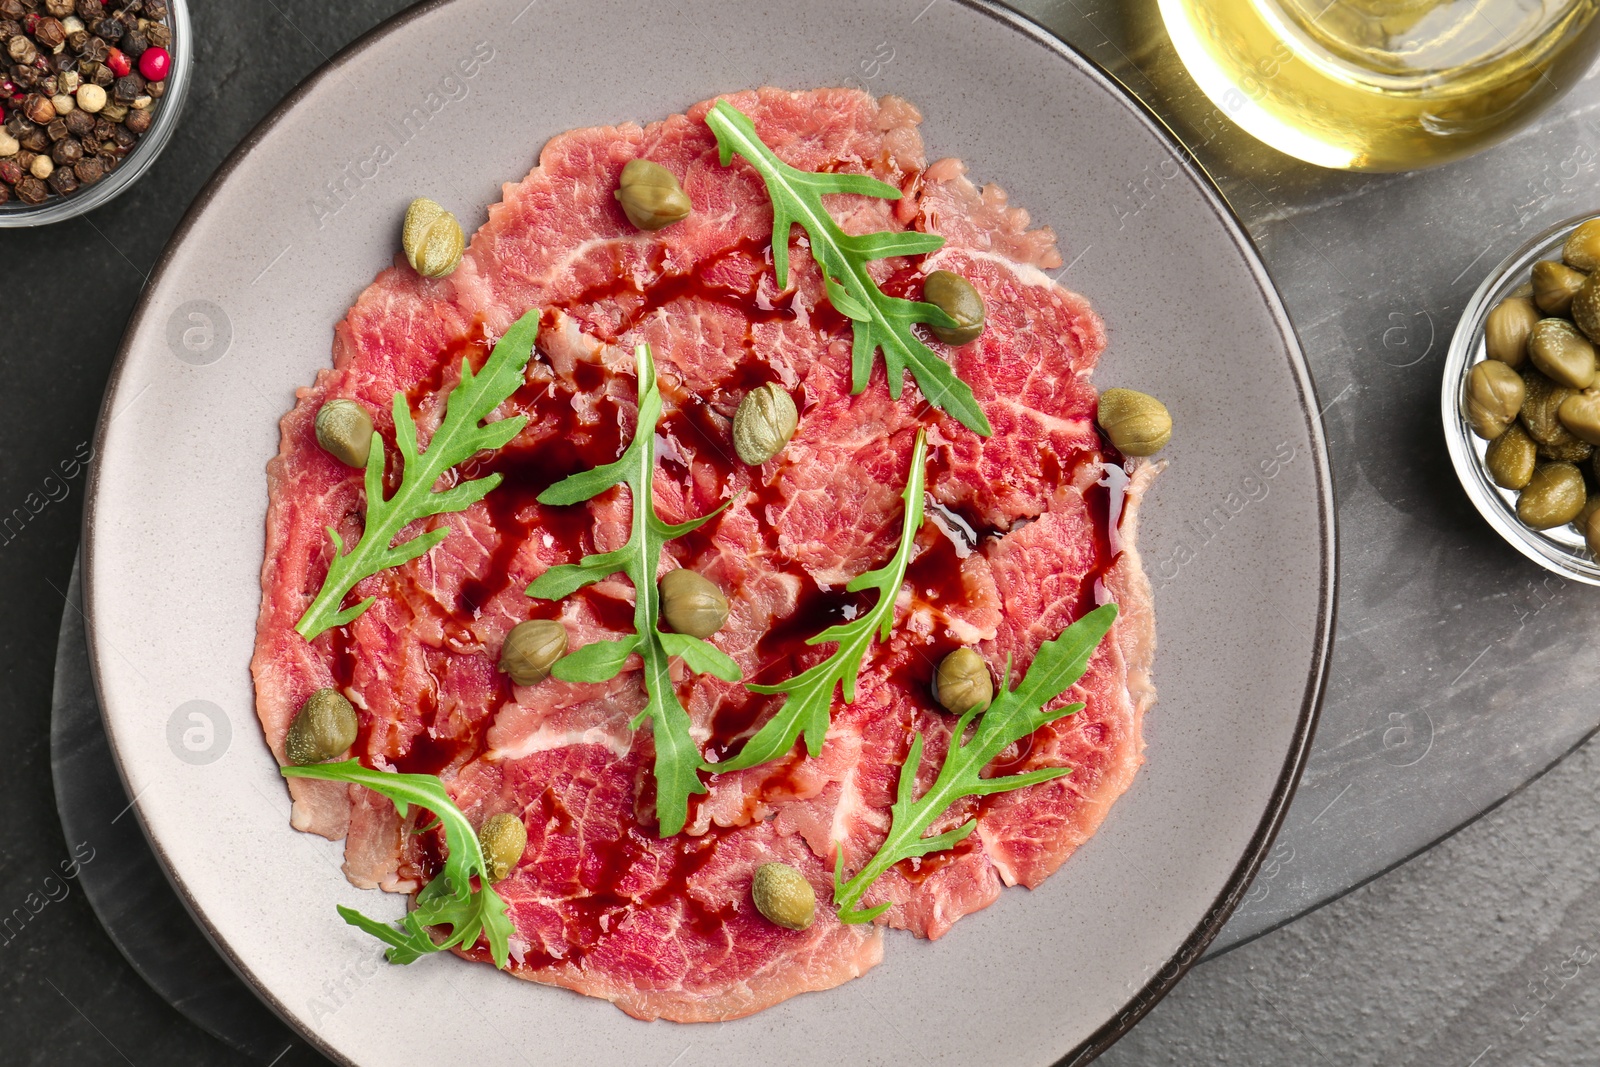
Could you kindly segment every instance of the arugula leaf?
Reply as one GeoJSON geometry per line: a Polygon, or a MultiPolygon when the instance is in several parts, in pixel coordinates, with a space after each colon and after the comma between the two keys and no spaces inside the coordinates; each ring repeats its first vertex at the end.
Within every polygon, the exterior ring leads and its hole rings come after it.
{"type": "Polygon", "coordinates": [[[459,382],[449,393],[446,414],[424,453],[418,451],[416,429],[404,392],[396,392],[393,403],[396,444],[404,460],[403,480],[391,498],[383,498],[385,451],[380,437],[374,437],[365,472],[366,515],[362,537],[347,553],[343,540],[331,525],[327,530],[336,551],[322,588],[295,627],[308,642],[331,627],[345,625],[361,615],[374,601],[373,596],[346,610],[339,607],[353,586],[366,577],[421,556],[448,536],[449,529],[434,529],[395,546],[392,542],[409,523],[426,516],[462,511],[485,496],[502,481],[498,472],[435,492],[433,487],[449,469],[480,451],[498,449],[515,437],[527,421],[524,414],[486,424],[482,421],[521,386],[538,330],[539,312],[535,308],[516,321],[495,346],[483,369],[475,375],[464,356],[459,382]]]}
{"type": "Polygon", "coordinates": [[[1075,684],[1117,616],[1117,605],[1107,603],[1070,625],[1054,640],[1044,644],[1018,688],[1011,690],[1009,664],[998,696],[980,718],[970,741],[962,742],[978,709],[963,714],[952,731],[950,746],[934,783],[921,798],[912,797],[923,748],[923,734],[916,734],[900,772],[889,835],[874,856],[848,881],[843,880],[843,844],[836,843],[834,899],[843,923],[869,922],[891,906],[888,902],[858,911],[855,907],[875,880],[899,861],[953,848],[977,827],[972,818],[955,829],[929,837],[922,836],[951,805],[967,796],[982,796],[1023,788],[1072,773],[1069,767],[1053,767],[994,778],[981,777],[982,770],[1007,746],[1049,723],[1082,710],[1081,702],[1045,712],[1043,706],[1075,684]]]}
{"type": "Polygon", "coordinates": [[[739,680],[739,665],[719,649],[696,637],[659,631],[660,596],[656,581],[664,544],[703,525],[726,507],[726,503],[707,515],[674,526],[663,522],[656,514],[653,498],[655,428],[663,407],[650,347],[641,343],[636,350],[639,387],[639,414],[634,438],[617,461],[565,478],[538,496],[541,504],[577,504],[621,483],[629,488],[633,510],[630,539],[620,550],[583,557],[580,562],[550,568],[527,587],[527,596],[555,600],[618,572],[625,574],[635,587],[635,633],[615,640],[593,642],[556,661],[551,674],[565,681],[600,682],[617,676],[630,653],[638,652],[644,660],[647,705],[629,724],[635,729],[651,719],[654,738],[658,817],[661,838],[677,835],[686,823],[688,795],[707,791],[698,774],[702,757],[690,733],[690,718],[678,699],[668,669],[669,657],[678,656],[696,673],[709,673],[728,681],[739,680]]]}
{"type": "Polygon", "coordinates": [[[474,828],[450,798],[440,779],[433,775],[392,773],[368,769],[354,759],[339,763],[281,767],[283,776],[355,783],[391,799],[403,818],[412,804],[433,812],[444,828],[448,854],[441,872],[417,895],[414,909],[406,915],[399,928],[370,918],[342,905],[336,909],[346,922],[369,933],[390,945],[385,955],[394,964],[409,964],[423,955],[459,946],[471,948],[484,936],[497,967],[506,968],[509,957],[509,939],[513,929],[504,901],[491,887],[486,863],[474,828]],[[434,942],[427,927],[449,926],[452,932],[443,942],[434,942]],[[479,889],[472,889],[471,878],[479,878],[479,889]]]}
{"type": "Polygon", "coordinates": [[[809,235],[813,257],[822,271],[830,303],[853,322],[852,390],[859,394],[868,384],[875,352],[883,352],[891,396],[898,398],[908,366],[928,401],[983,437],[993,430],[969,387],[957,376],[949,364],[917,337],[911,327],[918,322],[943,327],[956,327],[956,321],[934,304],[886,296],[868,273],[867,263],[884,258],[929,253],[944,245],[942,236],[914,231],[848,235],[837,224],[823,205],[822,196],[843,192],[899,200],[899,189],[866,175],[806,172],[785,164],[760,139],[751,120],[725,100],[714,105],[704,118],[718,141],[722,166],[728,166],[734,153],[746,159],[764,179],[775,215],[772,244],[777,285],[787,286],[790,227],[798,222],[809,235]]]}
{"type": "Polygon", "coordinates": [[[874,588],[879,595],[872,609],[849,623],[832,626],[806,641],[810,644],[837,642],[837,650],[826,660],[777,685],[746,685],[753,693],[786,695],[777,713],[746,743],[736,758],[720,763],[703,765],[713,773],[727,773],[767,763],[787,754],[803,731],[809,756],[819,756],[827,732],[835,687],[841,686],[846,704],[854,702],[856,678],[864,656],[874,639],[886,640],[894,619],[894,605],[912,555],[916,532],[922,526],[925,471],[925,433],[919,429],[904,490],[903,526],[897,551],[886,566],[857,576],[845,587],[852,592],[874,588]]]}

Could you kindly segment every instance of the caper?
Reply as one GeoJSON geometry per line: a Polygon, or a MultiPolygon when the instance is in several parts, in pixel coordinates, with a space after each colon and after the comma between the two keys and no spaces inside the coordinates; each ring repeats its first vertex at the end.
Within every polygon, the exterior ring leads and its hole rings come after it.
{"type": "Polygon", "coordinates": [[[622,170],[619,187],[614,193],[629,220],[640,229],[654,231],[682,220],[690,215],[693,205],[672,172],[659,164],[643,159],[635,159],[628,162],[622,170]]]}
{"type": "Polygon", "coordinates": [[[1578,328],[1592,341],[1600,341],[1600,276],[1590,276],[1573,299],[1569,312],[1578,328]]]}
{"type": "Polygon", "coordinates": [[[1569,444],[1578,440],[1559,420],[1559,406],[1569,397],[1578,391],[1555,383],[1535,369],[1528,368],[1523,376],[1526,394],[1520,413],[1520,419],[1531,437],[1540,445],[1557,446],[1569,444]]]}
{"type": "Polygon", "coordinates": [[[1116,449],[1126,455],[1139,457],[1152,455],[1169,443],[1172,433],[1172,420],[1167,408],[1158,400],[1144,393],[1122,388],[1112,388],[1100,394],[1098,410],[1098,422],[1116,449]]]}
{"type": "Polygon", "coordinates": [[[950,327],[929,325],[938,340],[956,347],[973,341],[983,332],[986,318],[985,303],[974,286],[960,275],[945,270],[936,270],[928,274],[924,282],[924,300],[938,307],[954,320],[957,325],[950,327]]]}
{"type": "Polygon", "coordinates": [[[726,622],[729,611],[729,602],[719,588],[697,572],[683,567],[668,572],[659,582],[661,601],[661,614],[674,631],[703,639],[718,631],[726,622]]]}
{"type": "Polygon", "coordinates": [[[333,688],[322,688],[306,699],[290,725],[286,740],[286,751],[291,764],[309,765],[334,759],[352,746],[357,739],[358,725],[356,714],[350,701],[333,688]]]}
{"type": "Polygon", "coordinates": [[[1520,367],[1527,357],[1527,345],[1529,334],[1542,316],[1531,300],[1524,297],[1507,297],[1491,310],[1485,320],[1485,346],[1488,357],[1514,367],[1520,367]]]}
{"type": "Polygon", "coordinates": [[[508,632],[503,643],[498,665],[500,671],[509,675],[516,685],[531,686],[543,681],[549,674],[555,662],[565,654],[568,642],[567,628],[558,620],[538,619],[519,623],[508,632]]]}
{"type": "Polygon", "coordinates": [[[798,411],[790,394],[776,383],[766,383],[748,392],[739,404],[733,420],[732,435],[735,449],[741,460],[750,465],[759,465],[771,459],[782,451],[797,429],[798,411]]]}
{"type": "Polygon", "coordinates": [[[1571,522],[1582,510],[1586,502],[1586,489],[1583,477],[1578,468],[1570,463],[1552,462],[1538,466],[1518,498],[1517,513],[1523,523],[1536,530],[1550,529],[1571,522]]]}
{"type": "Polygon", "coordinates": [[[1475,434],[1489,441],[1500,436],[1508,425],[1516,418],[1525,398],[1525,388],[1522,377],[1507,365],[1497,361],[1485,360],[1473,365],[1469,373],[1467,386],[1466,415],[1475,434]]]}
{"type": "Polygon", "coordinates": [[[508,876],[522,857],[527,843],[526,827],[519,816],[509,813],[499,813],[489,818],[479,830],[478,839],[491,882],[499,882],[508,876]]]}
{"type": "Polygon", "coordinates": [[[374,430],[371,418],[358,402],[347,399],[334,399],[324,403],[318,412],[314,423],[316,439],[322,448],[341,462],[352,467],[365,467],[369,456],[374,430]]]}
{"type": "Polygon", "coordinates": [[[408,261],[417,272],[425,277],[436,278],[450,274],[459,265],[464,247],[464,235],[455,217],[432,199],[421,197],[413,200],[407,210],[403,226],[402,245],[408,261]]]}
{"type": "Polygon", "coordinates": [[[1503,488],[1515,490],[1523,488],[1531,478],[1537,462],[1537,445],[1520,424],[1514,422],[1486,447],[1485,463],[1493,481],[1503,488]]]}
{"type": "Polygon", "coordinates": [[[1600,507],[1588,512],[1582,523],[1582,528],[1589,551],[1597,557],[1600,557],[1600,507]]]}
{"type": "Polygon", "coordinates": [[[1564,243],[1562,254],[1564,262],[1575,269],[1587,272],[1595,269],[1600,263],[1600,217],[1583,223],[1573,230],[1564,243]]]}
{"type": "Polygon", "coordinates": [[[1592,389],[1574,393],[1565,398],[1557,409],[1557,415],[1562,425],[1576,436],[1592,445],[1600,444],[1600,390],[1592,389]]]}
{"type": "Polygon", "coordinates": [[[933,697],[949,712],[960,715],[975,708],[980,710],[990,705],[994,695],[993,681],[986,662],[978,652],[968,645],[947,654],[938,665],[933,682],[933,697]]]}
{"type": "Polygon", "coordinates": [[[1559,262],[1546,260],[1535,263],[1531,271],[1534,290],[1534,303],[1548,315],[1559,315],[1567,313],[1574,297],[1586,280],[1585,274],[1559,262]]]}
{"type": "Polygon", "coordinates": [[[1597,368],[1595,347],[1572,323],[1563,318],[1546,318],[1539,321],[1530,333],[1527,346],[1529,358],[1536,367],[1557,383],[1583,390],[1593,384],[1597,368]]]}
{"type": "Polygon", "coordinates": [[[759,912],[774,924],[796,931],[807,929],[814,921],[816,897],[814,889],[802,873],[790,865],[779,862],[767,862],[758,867],[752,880],[752,896],[759,912]]]}

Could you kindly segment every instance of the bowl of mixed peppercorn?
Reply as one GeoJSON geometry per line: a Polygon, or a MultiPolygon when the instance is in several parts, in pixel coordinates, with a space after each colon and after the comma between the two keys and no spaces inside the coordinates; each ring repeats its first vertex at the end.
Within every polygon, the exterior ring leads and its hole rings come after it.
{"type": "Polygon", "coordinates": [[[190,64],[189,21],[185,0],[0,0],[0,227],[38,225],[77,216],[111,200],[148,169],[175,129],[187,86],[190,64]]]}

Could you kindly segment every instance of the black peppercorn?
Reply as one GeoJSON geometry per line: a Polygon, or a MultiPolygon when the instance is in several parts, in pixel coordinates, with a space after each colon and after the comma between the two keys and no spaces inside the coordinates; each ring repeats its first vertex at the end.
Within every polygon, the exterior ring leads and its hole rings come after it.
{"type": "MultiPolygon", "coordinates": [[[[132,147],[137,141],[137,134],[124,125],[118,125],[114,127],[111,139],[119,149],[126,150],[132,147]]],[[[132,113],[130,110],[130,118],[132,113]]]]}
{"type": "Polygon", "coordinates": [[[78,29],[67,34],[67,48],[75,55],[81,55],[87,42],[92,38],[86,30],[78,29]]]}
{"type": "Polygon", "coordinates": [[[26,149],[20,149],[13,157],[24,171],[28,171],[31,167],[36,153],[26,149]]]}
{"type": "Polygon", "coordinates": [[[5,130],[12,136],[18,138],[34,128],[34,124],[19,112],[14,112],[6,121],[5,130]]]}
{"type": "Polygon", "coordinates": [[[58,84],[59,80],[54,74],[42,76],[38,81],[36,87],[39,93],[47,97],[51,97],[55,96],[58,90],[58,84]]]}
{"type": "Polygon", "coordinates": [[[14,186],[22,179],[25,173],[25,169],[19,161],[14,157],[0,159],[0,181],[9,186],[14,186]]]}
{"type": "Polygon", "coordinates": [[[38,44],[48,50],[53,51],[65,42],[66,32],[62,24],[57,18],[49,17],[39,20],[34,28],[33,35],[38,44]]]}
{"type": "Polygon", "coordinates": [[[143,31],[136,29],[130,29],[124,35],[118,47],[135,62],[149,47],[149,42],[143,31]]]}
{"type": "Polygon", "coordinates": [[[103,63],[109,56],[110,46],[107,42],[97,36],[91,35],[85,43],[79,53],[80,59],[86,63],[90,62],[103,63]]]}
{"type": "Polygon", "coordinates": [[[64,118],[59,117],[46,125],[46,132],[51,141],[60,141],[68,136],[68,132],[64,118]]]}
{"type": "Polygon", "coordinates": [[[69,137],[56,143],[53,147],[51,153],[52,160],[59,165],[68,165],[76,163],[83,158],[83,151],[81,143],[76,139],[69,137]]]}
{"type": "Polygon", "coordinates": [[[116,79],[113,96],[116,101],[123,104],[130,104],[140,96],[144,95],[145,81],[138,73],[130,73],[116,79]]]}
{"type": "Polygon", "coordinates": [[[52,67],[59,73],[64,73],[76,70],[79,64],[79,59],[75,54],[65,50],[52,58],[52,67]]]}
{"type": "Polygon", "coordinates": [[[166,89],[166,80],[147,82],[146,91],[153,99],[159,99],[164,96],[166,89]]]}
{"type": "Polygon", "coordinates": [[[59,167],[51,173],[47,183],[57,194],[65,196],[70,194],[78,189],[80,184],[72,169],[65,167],[59,167]]]}
{"type": "Polygon", "coordinates": [[[29,175],[24,177],[16,184],[15,189],[18,199],[26,203],[35,205],[43,202],[48,196],[48,188],[43,181],[29,175]]]}
{"type": "Polygon", "coordinates": [[[145,0],[143,7],[144,13],[150,20],[158,20],[165,19],[168,14],[168,5],[166,0],[145,0]]]}
{"type": "Polygon", "coordinates": [[[153,122],[153,115],[149,107],[140,109],[131,109],[124,121],[124,126],[135,134],[142,136],[148,131],[153,122]]]}
{"type": "Polygon", "coordinates": [[[0,205],[2,205],[8,201],[12,195],[10,188],[4,185],[0,185],[0,205]]]}
{"type": "Polygon", "coordinates": [[[13,20],[9,19],[0,18],[0,42],[6,41],[11,37],[22,33],[23,29],[19,23],[13,20]]]}
{"type": "Polygon", "coordinates": [[[21,65],[14,65],[10,72],[10,78],[19,87],[25,89],[30,88],[36,85],[41,75],[37,69],[31,66],[21,65]]]}
{"type": "Polygon", "coordinates": [[[103,62],[94,64],[94,69],[88,76],[88,80],[104,88],[108,88],[115,82],[115,73],[103,62]]]}
{"type": "Polygon", "coordinates": [[[28,12],[20,0],[0,0],[0,17],[18,21],[22,21],[28,12]]]}
{"type": "Polygon", "coordinates": [[[112,43],[119,41],[125,32],[125,28],[121,21],[111,17],[106,17],[87,25],[94,35],[105,41],[112,43]]]}
{"type": "Polygon", "coordinates": [[[93,139],[97,142],[101,142],[110,138],[115,125],[110,120],[103,118],[96,118],[93,127],[93,139]]]}
{"type": "Polygon", "coordinates": [[[104,17],[104,7],[101,0],[77,0],[75,7],[75,12],[78,18],[83,21],[86,25],[92,22],[104,17]]]}
{"type": "Polygon", "coordinates": [[[105,168],[98,156],[86,156],[73,166],[73,170],[82,185],[88,185],[97,182],[104,176],[105,168]]]}
{"type": "Polygon", "coordinates": [[[44,5],[47,14],[57,19],[64,18],[73,14],[75,6],[74,0],[45,0],[44,5]]]}
{"type": "Polygon", "coordinates": [[[32,63],[39,53],[31,40],[26,35],[18,35],[10,38],[7,42],[7,53],[15,63],[26,65],[32,63]]]}
{"type": "Polygon", "coordinates": [[[146,38],[153,47],[169,48],[171,43],[171,29],[162,23],[152,23],[145,30],[146,38]]]}
{"type": "Polygon", "coordinates": [[[73,136],[81,138],[93,131],[94,119],[90,113],[78,108],[67,114],[63,121],[68,133],[73,136]]]}
{"type": "Polygon", "coordinates": [[[43,129],[36,127],[17,139],[23,148],[36,152],[45,151],[49,146],[50,142],[43,129]]]}

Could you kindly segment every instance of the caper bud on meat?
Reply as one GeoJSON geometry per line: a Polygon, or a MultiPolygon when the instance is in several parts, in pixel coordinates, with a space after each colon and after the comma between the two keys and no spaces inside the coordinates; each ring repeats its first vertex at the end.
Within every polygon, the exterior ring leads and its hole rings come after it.
{"type": "Polygon", "coordinates": [[[478,839],[491,882],[500,882],[508,876],[522,857],[527,843],[526,828],[521,818],[511,813],[499,813],[489,818],[479,830],[478,839]]]}
{"type": "Polygon", "coordinates": [[[455,217],[436,202],[424,197],[413,200],[406,211],[402,236],[403,250],[412,267],[421,275],[431,278],[443,277],[454,271],[460,262],[464,246],[464,235],[455,217]]]}
{"type": "Polygon", "coordinates": [[[1505,364],[1497,361],[1485,360],[1473,365],[1468,375],[1466,407],[1466,415],[1475,434],[1489,441],[1497,438],[1516,417],[1525,400],[1525,387],[1521,376],[1505,364]]]}
{"type": "Polygon", "coordinates": [[[1490,310],[1485,323],[1485,344],[1488,357],[1514,367],[1520,367],[1527,357],[1527,345],[1529,334],[1542,316],[1531,300],[1525,297],[1508,297],[1490,310]]]}
{"type": "Polygon", "coordinates": [[[1577,437],[1592,445],[1600,444],[1600,390],[1590,389],[1567,396],[1558,407],[1557,415],[1562,425],[1577,437]]]}
{"type": "Polygon", "coordinates": [[[1578,389],[1588,388],[1594,381],[1596,374],[1596,355],[1594,345],[1568,320],[1561,318],[1545,318],[1535,325],[1528,339],[1528,355],[1533,364],[1556,383],[1578,389]]]}
{"type": "Polygon", "coordinates": [[[684,568],[677,568],[667,573],[658,583],[661,600],[661,615],[675,632],[703,639],[717,632],[726,622],[729,611],[729,603],[720,589],[697,572],[684,568]]]}
{"type": "Polygon", "coordinates": [[[353,467],[365,467],[369,457],[374,433],[372,420],[362,405],[350,399],[334,399],[324,403],[319,410],[314,423],[315,435],[320,446],[340,462],[353,467]]]}
{"type": "Polygon", "coordinates": [[[286,740],[286,751],[290,763],[301,766],[324,762],[335,758],[350,748],[356,741],[358,730],[357,718],[352,703],[335,689],[323,687],[306,699],[289,727],[286,740]]]}
{"type": "Polygon", "coordinates": [[[619,187],[614,193],[631,223],[640,229],[654,231],[682,220],[690,215],[693,205],[676,178],[666,167],[648,160],[635,159],[628,162],[622,170],[619,187]]]}
{"type": "Polygon", "coordinates": [[[947,327],[930,324],[930,328],[936,337],[944,343],[957,346],[972,342],[982,333],[986,319],[986,308],[981,296],[973,285],[960,275],[945,270],[936,270],[928,274],[924,282],[924,300],[938,307],[954,320],[956,325],[947,327]]]}
{"type": "Polygon", "coordinates": [[[798,411],[790,394],[776,383],[766,383],[748,392],[739,404],[733,420],[732,434],[735,450],[742,461],[753,466],[766,462],[782,451],[797,429],[798,411]]]}
{"type": "Polygon", "coordinates": [[[1556,384],[1535,369],[1529,368],[1523,376],[1526,395],[1520,413],[1520,419],[1531,437],[1540,445],[1559,446],[1579,440],[1559,421],[1559,406],[1578,390],[1556,384]]]}
{"type": "Polygon", "coordinates": [[[1581,224],[1570,233],[1563,246],[1562,257],[1566,264],[1576,269],[1587,272],[1594,270],[1600,263],[1600,217],[1581,224]]]}
{"type": "Polygon", "coordinates": [[[504,641],[498,663],[498,669],[509,676],[515,685],[534,686],[548,677],[553,666],[567,651],[568,637],[565,626],[558,620],[539,619],[519,623],[508,632],[504,641]]]}
{"type": "Polygon", "coordinates": [[[1116,449],[1128,456],[1142,457],[1154,454],[1170,441],[1173,427],[1170,413],[1160,401],[1144,393],[1122,388],[1112,388],[1100,394],[1097,421],[1116,449]]]}
{"type": "Polygon", "coordinates": [[[1485,464],[1495,484],[1506,489],[1519,490],[1528,484],[1537,463],[1537,445],[1520,423],[1513,422],[1501,435],[1488,444],[1485,455],[1485,464]]]}
{"type": "Polygon", "coordinates": [[[1518,518],[1526,525],[1537,530],[1549,529],[1571,522],[1582,510],[1586,502],[1586,489],[1583,477],[1578,468],[1570,463],[1552,462],[1539,466],[1519,496],[1517,507],[1518,518]]]}
{"type": "Polygon", "coordinates": [[[1575,324],[1591,341],[1600,340],[1600,277],[1590,276],[1573,299],[1569,312],[1575,324]]]}
{"type": "Polygon", "coordinates": [[[987,663],[977,651],[967,645],[946,655],[938,665],[933,682],[933,697],[951,714],[961,715],[970,710],[986,708],[993,701],[994,687],[987,663]]]}
{"type": "Polygon", "coordinates": [[[1535,263],[1531,271],[1534,290],[1534,302],[1546,315],[1561,315],[1567,313],[1574,297],[1586,280],[1585,274],[1559,262],[1546,260],[1535,263]]]}
{"type": "Polygon", "coordinates": [[[796,931],[807,929],[814,921],[816,897],[814,889],[802,873],[790,865],[779,862],[767,862],[758,867],[752,880],[752,896],[759,912],[774,924],[796,931]]]}

